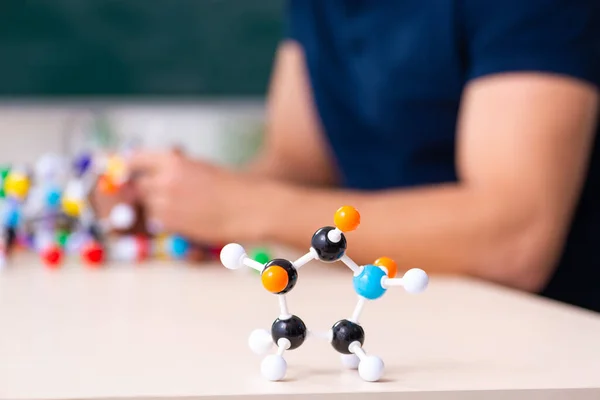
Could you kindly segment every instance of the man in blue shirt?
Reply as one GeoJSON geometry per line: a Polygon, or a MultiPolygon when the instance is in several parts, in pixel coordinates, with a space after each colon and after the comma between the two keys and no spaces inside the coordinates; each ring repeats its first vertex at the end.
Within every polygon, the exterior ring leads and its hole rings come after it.
{"type": "Polygon", "coordinates": [[[600,3],[596,0],[377,0],[290,0],[289,5],[289,31],[277,54],[268,103],[266,144],[261,154],[246,171],[229,171],[171,153],[140,153],[133,158],[131,167],[147,171],[139,186],[150,213],[170,230],[209,242],[274,240],[306,249],[313,231],[331,219],[332,212],[342,205],[354,205],[364,217],[360,228],[349,236],[352,257],[365,264],[384,254],[397,260],[401,268],[420,267],[430,272],[470,275],[600,311],[600,155],[597,141],[600,75],[600,3]]]}

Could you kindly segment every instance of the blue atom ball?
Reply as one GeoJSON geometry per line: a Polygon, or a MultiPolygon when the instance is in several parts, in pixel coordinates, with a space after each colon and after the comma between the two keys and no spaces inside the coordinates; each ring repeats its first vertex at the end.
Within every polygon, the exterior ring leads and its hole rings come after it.
{"type": "Polygon", "coordinates": [[[57,188],[49,188],[46,194],[46,203],[48,207],[52,207],[52,208],[56,207],[60,204],[61,194],[60,190],[57,188]]]}
{"type": "Polygon", "coordinates": [[[382,278],[387,275],[382,268],[372,265],[365,265],[361,273],[353,278],[353,283],[355,291],[358,295],[370,300],[374,300],[380,298],[385,294],[386,290],[381,284],[382,278]]]}
{"type": "Polygon", "coordinates": [[[174,258],[181,258],[185,257],[188,251],[189,247],[189,243],[183,238],[179,236],[173,236],[171,239],[171,253],[174,258]]]}
{"type": "Polygon", "coordinates": [[[88,170],[92,163],[92,158],[90,154],[88,154],[84,153],[78,157],[74,160],[73,165],[74,171],[77,176],[80,176],[84,174],[88,170]]]}
{"type": "Polygon", "coordinates": [[[14,207],[15,208],[10,208],[7,212],[5,216],[5,226],[11,228],[15,228],[19,225],[20,219],[20,213],[18,208],[14,207]]]}

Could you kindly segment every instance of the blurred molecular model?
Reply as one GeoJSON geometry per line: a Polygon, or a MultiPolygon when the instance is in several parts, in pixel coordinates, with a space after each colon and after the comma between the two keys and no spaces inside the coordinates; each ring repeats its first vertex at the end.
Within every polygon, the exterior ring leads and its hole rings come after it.
{"type": "Polygon", "coordinates": [[[0,169],[0,197],[3,228],[0,232],[0,266],[4,265],[14,249],[21,248],[35,251],[47,267],[57,268],[62,264],[66,255],[78,254],[86,265],[99,266],[108,260],[132,262],[155,257],[181,259],[215,257],[220,249],[191,243],[182,237],[155,229],[147,229],[140,233],[133,228],[140,223],[141,216],[138,209],[128,202],[117,202],[105,217],[98,217],[93,201],[93,193],[97,192],[108,197],[115,195],[131,184],[132,178],[127,172],[125,155],[117,152],[110,154],[81,153],[71,161],[54,155],[46,155],[38,160],[34,166],[11,166],[0,169]]]}
{"type": "Polygon", "coordinates": [[[262,375],[269,380],[278,381],[285,377],[287,370],[287,362],[283,356],[285,352],[299,348],[309,335],[317,337],[326,337],[334,349],[341,354],[342,364],[348,368],[356,369],[363,380],[372,382],[380,380],[384,371],[384,364],[381,358],[366,353],[364,349],[365,333],[359,321],[365,303],[382,297],[390,287],[401,286],[409,293],[419,293],[425,290],[428,284],[428,276],[423,270],[415,268],[409,270],[400,278],[396,277],[398,265],[388,257],[381,257],[372,264],[360,266],[346,255],[347,243],[345,233],[355,230],[360,223],[360,213],[351,206],[344,206],[337,210],[334,219],[335,227],[327,226],[318,229],[312,237],[310,250],[297,260],[273,259],[264,263],[259,262],[247,256],[245,249],[240,244],[230,243],[223,247],[220,256],[222,264],[229,269],[239,269],[245,266],[260,272],[263,288],[278,296],[280,315],[272,324],[270,331],[262,329],[253,330],[249,338],[249,345],[252,351],[260,355],[266,355],[274,346],[278,351],[265,357],[261,365],[262,375]],[[313,259],[328,263],[342,261],[353,273],[353,287],[359,298],[351,317],[337,321],[325,335],[309,331],[304,321],[289,311],[286,296],[296,285],[298,278],[298,270],[313,259]]]}

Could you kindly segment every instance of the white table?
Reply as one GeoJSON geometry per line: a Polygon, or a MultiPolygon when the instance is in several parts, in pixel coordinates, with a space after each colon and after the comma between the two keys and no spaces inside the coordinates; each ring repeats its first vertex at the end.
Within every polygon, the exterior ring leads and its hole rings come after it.
{"type": "MultiPolygon", "coordinates": [[[[276,299],[263,289],[257,276],[250,272],[229,271],[217,264],[196,267],[159,263],[136,266],[115,265],[103,270],[89,270],[72,264],[59,271],[49,271],[27,258],[0,273],[0,399],[154,399],[310,399],[314,400],[393,399],[427,400],[448,399],[568,399],[600,399],[600,315],[469,280],[432,277],[428,292],[411,296],[399,289],[389,291],[382,299],[367,305],[362,322],[366,332],[365,350],[382,357],[386,364],[385,380],[375,383],[362,382],[355,371],[342,370],[338,354],[325,341],[309,340],[300,348],[285,354],[289,367],[286,382],[266,382],[260,375],[260,359],[247,348],[247,338],[253,328],[269,328],[279,311],[276,299]]],[[[350,317],[356,300],[351,284],[351,273],[340,264],[328,266],[313,261],[301,270],[298,284],[289,296],[290,310],[305,321],[310,329],[326,331],[337,320],[350,317]]]]}

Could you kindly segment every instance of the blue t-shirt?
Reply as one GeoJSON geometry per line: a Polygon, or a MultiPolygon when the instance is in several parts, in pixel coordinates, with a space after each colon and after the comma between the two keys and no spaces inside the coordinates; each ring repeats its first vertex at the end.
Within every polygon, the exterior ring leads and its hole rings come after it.
{"type": "MultiPolygon", "coordinates": [[[[470,80],[486,75],[512,71],[538,71],[571,76],[600,86],[600,0],[290,0],[288,36],[301,44],[304,50],[316,107],[344,186],[357,189],[397,188],[456,181],[455,155],[456,145],[455,130],[462,91],[470,80]]],[[[552,298],[600,311],[600,146],[596,143],[587,180],[558,269],[542,294],[552,298]]]]}

